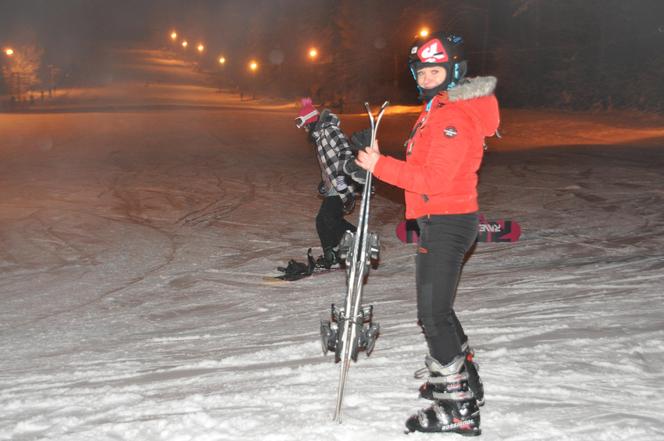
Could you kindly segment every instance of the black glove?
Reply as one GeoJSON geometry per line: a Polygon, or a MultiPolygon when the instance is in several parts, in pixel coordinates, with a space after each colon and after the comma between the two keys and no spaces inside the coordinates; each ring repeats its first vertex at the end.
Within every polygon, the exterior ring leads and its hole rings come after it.
{"type": "Polygon", "coordinates": [[[356,182],[362,185],[366,183],[367,171],[363,169],[356,163],[354,159],[350,159],[343,164],[343,169],[344,173],[352,178],[356,182]]]}
{"type": "Polygon", "coordinates": [[[350,192],[346,195],[346,199],[343,203],[343,209],[345,215],[351,214],[355,207],[355,194],[351,192],[350,192]]]}
{"type": "Polygon", "coordinates": [[[351,150],[355,151],[363,149],[370,146],[371,140],[371,128],[366,128],[366,129],[359,131],[353,133],[350,140],[351,144],[351,150]]]}

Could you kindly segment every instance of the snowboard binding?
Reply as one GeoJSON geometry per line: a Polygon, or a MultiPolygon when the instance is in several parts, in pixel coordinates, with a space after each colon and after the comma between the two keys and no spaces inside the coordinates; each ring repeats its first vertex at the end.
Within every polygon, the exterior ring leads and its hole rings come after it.
{"type": "Polygon", "coordinates": [[[313,257],[311,248],[309,248],[307,254],[307,262],[305,263],[297,261],[293,259],[290,259],[286,267],[277,267],[277,270],[283,272],[284,274],[277,277],[282,280],[291,281],[298,280],[311,275],[316,271],[316,263],[313,257]]]}

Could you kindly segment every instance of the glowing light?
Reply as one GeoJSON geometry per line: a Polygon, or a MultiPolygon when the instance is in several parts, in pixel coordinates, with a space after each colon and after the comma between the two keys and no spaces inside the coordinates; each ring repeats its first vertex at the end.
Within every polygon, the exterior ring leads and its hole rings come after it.
{"type": "Polygon", "coordinates": [[[177,32],[173,31],[172,31],[170,35],[171,40],[176,41],[178,36],[177,32]]]}
{"type": "Polygon", "coordinates": [[[183,40],[181,44],[182,46],[182,47],[186,49],[188,47],[188,43],[185,39],[184,42],[183,40]]]}
{"type": "Polygon", "coordinates": [[[309,57],[313,60],[317,58],[319,53],[318,54],[318,50],[314,47],[313,47],[309,49],[308,53],[309,57]]]}
{"type": "Polygon", "coordinates": [[[218,60],[219,64],[224,65],[226,62],[226,58],[224,56],[220,56],[218,60]]]}
{"type": "Polygon", "coordinates": [[[427,28],[423,28],[419,31],[418,35],[423,38],[427,37],[430,33],[429,29],[427,28]]]}
{"type": "Polygon", "coordinates": [[[198,52],[201,53],[205,50],[205,46],[201,43],[199,43],[197,47],[198,52]]]}
{"type": "Polygon", "coordinates": [[[258,69],[259,65],[258,65],[257,61],[253,60],[251,60],[249,64],[249,69],[253,72],[254,72],[258,69]]]}
{"type": "Polygon", "coordinates": [[[4,49],[6,50],[4,51],[7,56],[12,56],[14,54],[14,50],[10,48],[6,48],[8,49],[4,49]]]}

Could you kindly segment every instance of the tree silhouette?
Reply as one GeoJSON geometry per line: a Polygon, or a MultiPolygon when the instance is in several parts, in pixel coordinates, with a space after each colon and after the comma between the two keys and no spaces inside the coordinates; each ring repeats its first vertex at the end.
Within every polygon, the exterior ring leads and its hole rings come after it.
{"type": "Polygon", "coordinates": [[[2,76],[5,83],[11,94],[16,100],[21,101],[25,99],[25,93],[40,83],[39,74],[44,50],[33,44],[26,44],[14,49],[14,53],[9,57],[7,61],[2,67],[2,76]]]}

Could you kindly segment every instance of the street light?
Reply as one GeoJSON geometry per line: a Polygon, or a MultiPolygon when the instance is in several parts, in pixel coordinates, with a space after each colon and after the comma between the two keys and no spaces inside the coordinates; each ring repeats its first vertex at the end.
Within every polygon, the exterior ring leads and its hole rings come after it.
{"type": "Polygon", "coordinates": [[[203,53],[204,49],[205,51],[205,46],[201,43],[199,43],[197,47],[197,49],[199,53],[203,53]]]}
{"type": "Polygon", "coordinates": [[[173,31],[172,31],[170,35],[170,37],[172,41],[176,41],[178,36],[177,32],[173,31]]]}
{"type": "Polygon", "coordinates": [[[255,98],[256,100],[256,73],[258,69],[259,66],[257,61],[253,60],[251,60],[249,64],[249,68],[252,73],[254,78],[252,82],[253,90],[252,95],[254,100],[255,98]]]}
{"type": "Polygon", "coordinates": [[[308,51],[308,56],[311,62],[308,68],[309,72],[308,76],[308,80],[310,84],[309,88],[310,90],[310,95],[313,95],[317,83],[316,76],[316,62],[319,55],[318,49],[315,47],[310,47],[308,51]]]}
{"type": "Polygon", "coordinates": [[[430,32],[428,28],[425,27],[421,29],[418,34],[420,37],[425,38],[429,35],[430,32]]]}
{"type": "Polygon", "coordinates": [[[185,40],[183,40],[181,44],[184,49],[186,49],[188,46],[188,42],[185,40]]]}
{"type": "Polygon", "coordinates": [[[222,89],[223,84],[224,85],[226,81],[225,76],[221,74],[225,71],[225,66],[226,60],[225,56],[221,55],[219,55],[218,60],[219,69],[217,70],[218,86],[219,91],[223,90],[222,89]]]}
{"type": "MultiPolygon", "coordinates": [[[[10,93],[12,94],[11,100],[12,104],[17,101],[20,103],[22,99],[21,73],[10,70],[10,81],[9,85],[10,89],[10,93]]],[[[14,50],[8,47],[2,50],[6,56],[10,58],[14,55],[14,50]]],[[[8,63],[12,63],[9,60],[8,63]]]]}

